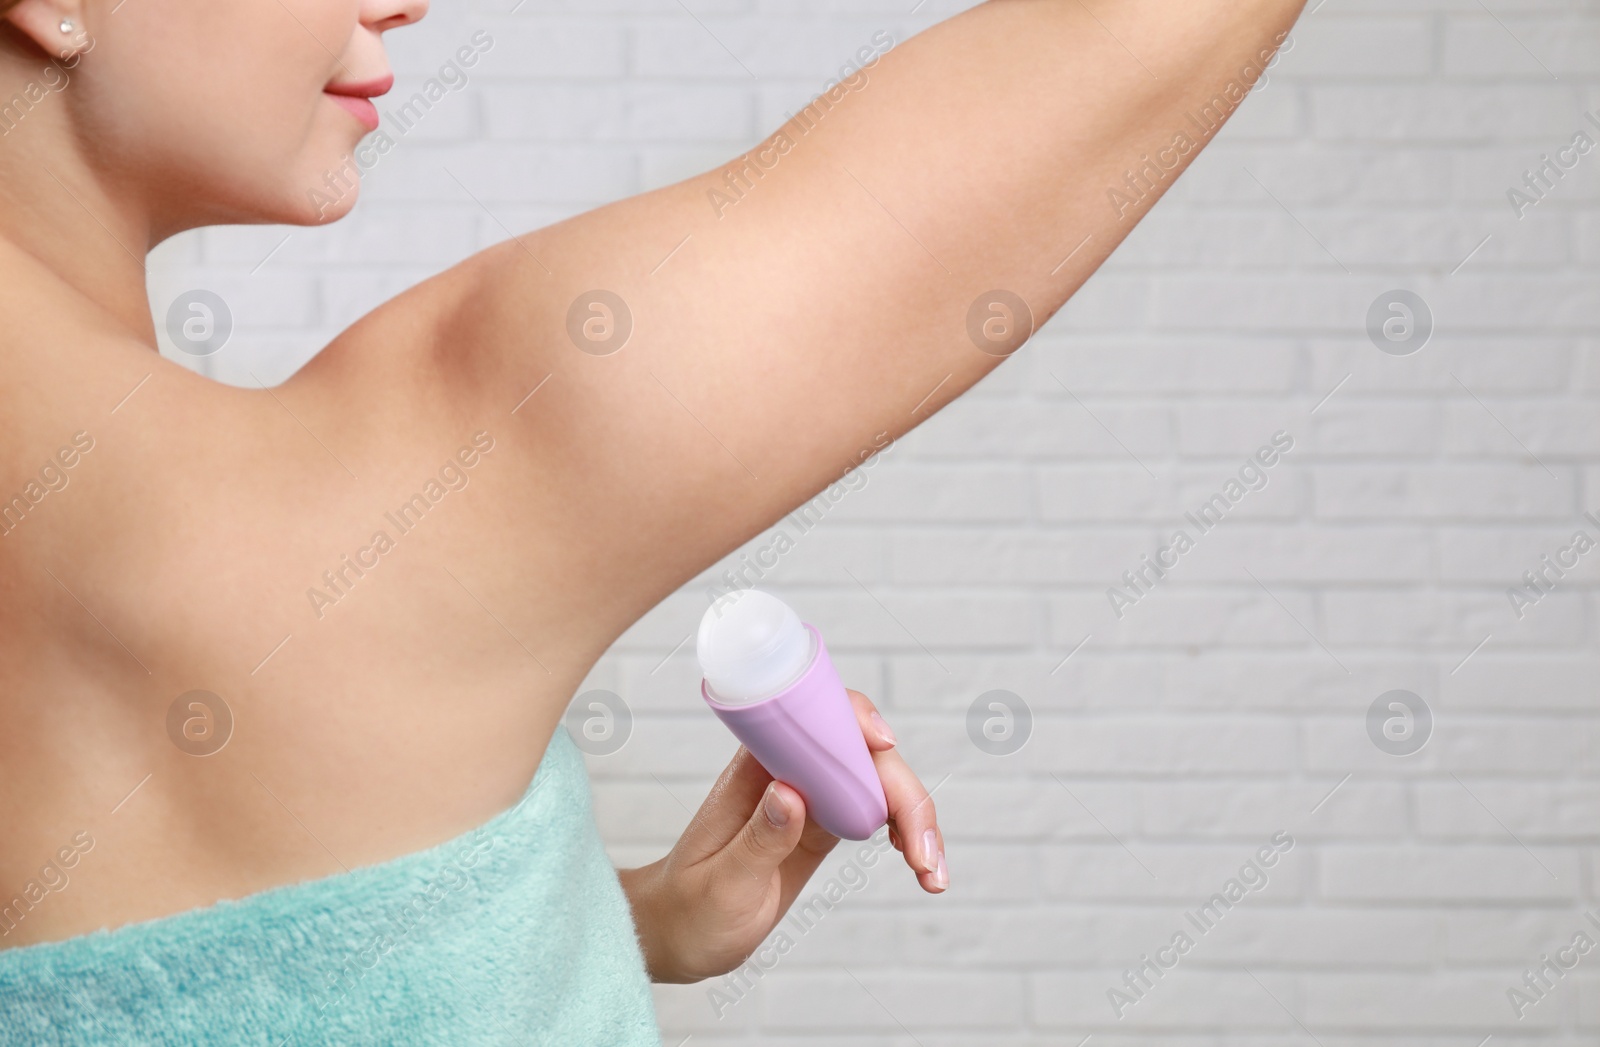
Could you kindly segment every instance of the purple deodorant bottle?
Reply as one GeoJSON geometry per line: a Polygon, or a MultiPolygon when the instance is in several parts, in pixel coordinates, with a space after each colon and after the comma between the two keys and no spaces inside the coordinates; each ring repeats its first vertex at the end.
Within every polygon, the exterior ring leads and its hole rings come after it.
{"type": "Polygon", "coordinates": [[[772,776],[795,789],[805,801],[809,816],[831,834],[849,840],[866,840],[888,821],[885,795],[853,707],[818,631],[777,598],[757,590],[740,590],[718,597],[701,621],[697,637],[697,654],[703,675],[702,694],[707,704],[772,776]]]}

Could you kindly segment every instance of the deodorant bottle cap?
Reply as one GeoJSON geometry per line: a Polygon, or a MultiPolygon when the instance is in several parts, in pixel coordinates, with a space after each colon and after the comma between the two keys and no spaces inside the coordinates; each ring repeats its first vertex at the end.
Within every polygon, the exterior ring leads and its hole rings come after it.
{"type": "Polygon", "coordinates": [[[702,619],[698,630],[696,650],[704,680],[715,698],[729,704],[751,703],[775,694],[799,678],[814,657],[812,638],[793,610],[777,598],[760,590],[741,590],[725,594],[715,600],[702,619]]]}

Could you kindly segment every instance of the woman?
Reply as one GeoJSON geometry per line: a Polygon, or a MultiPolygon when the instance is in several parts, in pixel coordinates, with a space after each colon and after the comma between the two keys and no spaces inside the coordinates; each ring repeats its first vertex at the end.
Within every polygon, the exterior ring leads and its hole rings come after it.
{"type": "MultiPolygon", "coordinates": [[[[803,801],[740,750],[672,852],[649,867],[613,872],[597,846],[580,759],[558,724],[573,692],[614,638],[659,601],[983,377],[1063,304],[1186,166],[1274,58],[1300,0],[992,1],[882,54],[745,159],[493,247],[374,310],[280,388],[228,389],[158,358],[142,259],[164,237],[211,223],[324,223],[350,211],[356,191],[328,192],[391,83],[381,35],[423,17],[424,0],[12,0],[0,39],[0,413],[1,582],[0,737],[0,1034],[22,1042],[479,1042],[519,1036],[550,1043],[655,1043],[647,982],[697,980],[736,968],[763,939],[836,841],[806,819],[803,801]]],[[[852,695],[890,801],[892,840],[925,891],[949,884],[935,808],[866,696],[852,695]]]]}

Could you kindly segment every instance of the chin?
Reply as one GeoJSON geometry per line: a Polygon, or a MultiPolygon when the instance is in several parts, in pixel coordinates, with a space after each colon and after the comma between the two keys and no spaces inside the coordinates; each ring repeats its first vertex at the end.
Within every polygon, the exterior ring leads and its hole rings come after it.
{"type": "Polygon", "coordinates": [[[337,195],[327,192],[320,193],[320,201],[313,203],[309,201],[302,202],[299,219],[295,224],[313,226],[330,224],[343,218],[353,210],[360,195],[360,187],[358,179],[347,191],[337,195]]]}
{"type": "Polygon", "coordinates": [[[338,145],[317,150],[317,159],[302,165],[288,203],[295,215],[294,224],[321,225],[336,221],[351,212],[360,196],[362,173],[369,164],[362,159],[369,150],[361,137],[346,133],[338,136],[338,145]]]}

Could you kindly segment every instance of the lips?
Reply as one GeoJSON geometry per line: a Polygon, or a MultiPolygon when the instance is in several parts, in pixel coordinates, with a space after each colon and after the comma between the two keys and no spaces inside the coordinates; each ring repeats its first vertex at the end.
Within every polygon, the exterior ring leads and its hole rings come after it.
{"type": "Polygon", "coordinates": [[[324,92],[331,100],[353,116],[369,132],[374,131],[381,125],[378,111],[370,99],[386,94],[393,87],[394,79],[393,74],[368,81],[328,85],[324,92]]]}

